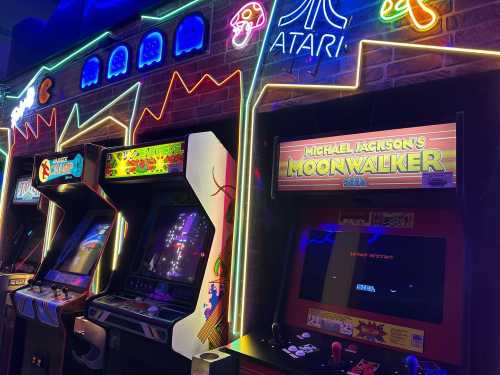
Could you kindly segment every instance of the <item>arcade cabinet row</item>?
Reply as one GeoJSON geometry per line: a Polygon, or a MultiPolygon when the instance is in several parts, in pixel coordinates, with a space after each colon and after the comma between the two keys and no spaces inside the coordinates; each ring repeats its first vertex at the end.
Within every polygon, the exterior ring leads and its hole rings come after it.
{"type": "MultiPolygon", "coordinates": [[[[258,289],[258,295],[272,294],[271,319],[244,327],[245,335],[221,349],[205,352],[227,344],[227,306],[236,164],[220,141],[210,132],[190,134],[182,138],[129,147],[105,148],[90,143],[62,153],[35,156],[31,181],[27,161],[21,161],[11,204],[9,255],[3,264],[3,304],[2,361],[4,374],[77,374],[87,369],[109,374],[134,374],[158,371],[168,374],[315,374],[383,375],[387,374],[466,375],[464,352],[464,273],[466,261],[461,190],[461,116],[455,122],[369,132],[345,132],[333,135],[282,136],[284,129],[269,127],[257,164],[263,176],[254,192],[250,246],[261,247],[261,266],[274,272],[255,272],[246,285],[258,289]],[[48,201],[58,207],[44,229],[48,201]]],[[[259,319],[252,306],[246,306],[246,313],[259,319]]]]}
{"type": "Polygon", "coordinates": [[[212,132],[200,132],[175,139],[129,147],[106,148],[92,144],[81,145],[64,152],[38,155],[31,161],[26,158],[14,160],[11,192],[3,230],[2,295],[1,374],[76,374],[95,369],[110,374],[132,374],[159,371],[175,374],[189,373],[190,359],[195,354],[227,343],[224,323],[226,276],[229,261],[236,162],[212,132]]]}

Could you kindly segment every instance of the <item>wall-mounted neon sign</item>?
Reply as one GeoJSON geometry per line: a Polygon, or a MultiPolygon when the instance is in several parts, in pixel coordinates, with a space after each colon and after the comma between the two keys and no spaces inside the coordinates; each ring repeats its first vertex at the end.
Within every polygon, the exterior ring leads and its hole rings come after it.
{"type": "Polygon", "coordinates": [[[284,142],[280,144],[278,190],[283,191],[395,189],[438,188],[456,188],[456,124],[442,124],[429,126],[311,139],[300,141],[284,142]]]}
{"type": "Polygon", "coordinates": [[[307,54],[311,56],[318,57],[321,55],[331,58],[338,57],[344,41],[344,37],[343,33],[348,24],[348,19],[337,12],[333,4],[333,0],[303,0],[301,4],[279,19],[277,26],[278,33],[274,40],[269,52],[279,52],[290,55],[300,55],[307,54]],[[325,26],[319,28],[320,23],[325,26]]]}
{"type": "Polygon", "coordinates": [[[240,49],[245,48],[249,43],[254,32],[255,31],[264,27],[266,23],[266,15],[263,6],[258,2],[252,1],[240,8],[230,21],[230,25],[233,33],[232,42],[233,47],[240,49]]]}
{"type": "Polygon", "coordinates": [[[100,81],[101,71],[101,59],[97,56],[92,56],[86,60],[84,64],[82,69],[81,76],[80,89],[84,90],[98,85],[100,81]]]}
{"type": "Polygon", "coordinates": [[[437,12],[431,7],[424,2],[429,0],[384,0],[380,9],[379,15],[381,20],[386,23],[391,23],[408,16],[412,27],[421,32],[427,31],[433,28],[437,23],[439,18],[437,12]]]}
{"type": "Polygon", "coordinates": [[[66,156],[60,157],[53,159],[43,159],[38,168],[38,181],[43,184],[50,182],[66,183],[81,177],[83,173],[84,159],[81,153],[76,153],[66,156]]]}
{"type": "Polygon", "coordinates": [[[11,127],[13,128],[17,127],[19,121],[23,118],[26,111],[32,108],[35,102],[36,93],[35,88],[31,85],[26,92],[26,95],[24,99],[22,99],[18,106],[15,107],[11,113],[11,127]]]}
{"type": "Polygon", "coordinates": [[[40,105],[44,105],[48,103],[50,101],[52,94],[51,95],[51,90],[54,84],[54,82],[51,77],[47,77],[45,78],[44,78],[40,85],[38,89],[38,102],[40,105]]]}
{"type": "Polygon", "coordinates": [[[108,60],[107,77],[108,80],[111,80],[127,74],[129,70],[129,49],[126,45],[122,44],[114,48],[111,53],[108,60]]]}
{"type": "Polygon", "coordinates": [[[201,13],[192,13],[183,18],[176,28],[173,54],[175,58],[187,57],[197,53],[201,53],[206,50],[208,38],[207,37],[207,23],[201,13]]]}
{"type": "Polygon", "coordinates": [[[111,152],[106,155],[104,178],[108,179],[131,178],[169,174],[183,171],[184,153],[184,141],[157,145],[111,152]]]}
{"type": "Polygon", "coordinates": [[[164,50],[165,38],[161,32],[157,31],[152,31],[144,36],[140,45],[138,57],[138,69],[140,70],[155,66],[159,64],[163,61],[164,57],[164,50]]]}

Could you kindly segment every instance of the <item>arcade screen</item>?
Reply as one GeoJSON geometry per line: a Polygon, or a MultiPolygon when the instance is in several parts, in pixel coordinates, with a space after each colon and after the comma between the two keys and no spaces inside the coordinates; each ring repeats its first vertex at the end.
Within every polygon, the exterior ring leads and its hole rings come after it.
{"type": "Polygon", "coordinates": [[[74,251],[65,253],[66,256],[58,262],[58,267],[59,271],[82,275],[88,275],[99,257],[102,250],[105,245],[108,234],[112,224],[108,222],[95,222],[90,226],[82,239],[74,251]]]}
{"type": "Polygon", "coordinates": [[[84,288],[91,282],[91,271],[97,262],[102,251],[106,245],[112,226],[112,218],[108,216],[96,216],[88,215],[77,227],[65,245],[59,256],[55,265],[46,275],[45,279],[51,281],[71,285],[77,287],[84,288]]]}
{"type": "Polygon", "coordinates": [[[14,204],[30,204],[37,205],[40,199],[40,192],[34,188],[33,189],[32,182],[32,176],[23,176],[18,179],[16,185],[13,201],[14,204]]]}
{"type": "Polygon", "coordinates": [[[33,273],[36,269],[41,259],[43,243],[43,223],[39,223],[26,226],[23,226],[21,235],[14,241],[14,245],[19,247],[21,251],[15,261],[15,272],[20,272],[33,273]]]}
{"type": "Polygon", "coordinates": [[[139,272],[146,276],[150,276],[172,281],[187,283],[195,283],[198,270],[206,254],[205,253],[212,236],[211,225],[204,213],[198,207],[176,206],[161,206],[153,214],[149,222],[148,241],[144,246],[144,256],[140,265],[139,272]]]}
{"type": "Polygon", "coordinates": [[[300,291],[300,298],[323,303],[427,322],[438,323],[442,322],[443,306],[443,293],[446,240],[442,238],[407,236],[351,232],[334,232],[314,230],[310,232],[306,247],[300,291]]]}

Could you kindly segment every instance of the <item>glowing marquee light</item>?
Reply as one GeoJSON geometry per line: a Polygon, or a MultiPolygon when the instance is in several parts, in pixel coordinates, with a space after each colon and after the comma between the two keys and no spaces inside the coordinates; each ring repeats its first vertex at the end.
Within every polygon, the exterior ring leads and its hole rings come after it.
{"type": "Polygon", "coordinates": [[[411,25],[418,31],[423,32],[430,30],[436,25],[439,19],[438,15],[435,10],[426,4],[425,3],[426,0],[384,0],[381,7],[379,15],[381,20],[386,23],[390,23],[402,19],[408,15],[411,21],[411,25]]]}
{"type": "Polygon", "coordinates": [[[296,9],[280,18],[278,22],[278,30],[301,22],[302,31],[280,31],[271,46],[270,51],[276,50],[284,54],[289,54],[298,55],[305,52],[313,56],[317,57],[324,53],[330,58],[338,57],[345,37],[342,33],[346,28],[348,24],[348,19],[337,12],[332,3],[333,0],[304,0],[296,9]],[[326,32],[318,32],[316,27],[318,23],[318,17],[321,13],[322,19],[333,29],[326,32]]]}
{"type": "Polygon", "coordinates": [[[243,49],[248,45],[254,31],[264,27],[266,23],[266,15],[263,6],[258,2],[252,1],[240,8],[230,21],[230,25],[233,33],[232,44],[236,49],[243,49]]]}
{"type": "Polygon", "coordinates": [[[25,98],[21,100],[18,106],[14,108],[11,114],[11,128],[17,128],[19,120],[22,119],[26,111],[32,108],[35,102],[36,93],[35,88],[32,86],[27,89],[25,98]]]}

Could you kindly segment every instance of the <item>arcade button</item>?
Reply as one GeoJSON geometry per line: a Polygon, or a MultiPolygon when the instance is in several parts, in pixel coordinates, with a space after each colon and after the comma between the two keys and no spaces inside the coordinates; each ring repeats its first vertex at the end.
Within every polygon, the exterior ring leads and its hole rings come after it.
{"type": "Polygon", "coordinates": [[[291,352],[297,352],[298,350],[298,348],[294,345],[290,346],[289,345],[288,350],[291,352]]]}
{"type": "Polygon", "coordinates": [[[307,339],[311,338],[311,334],[308,332],[304,332],[300,335],[303,339],[307,339]]]}
{"type": "Polygon", "coordinates": [[[358,352],[358,346],[354,344],[349,344],[345,350],[345,351],[353,354],[357,354],[358,352]]]}
{"type": "Polygon", "coordinates": [[[153,305],[151,305],[151,306],[147,308],[147,313],[151,315],[157,315],[159,312],[159,308],[157,306],[153,305]]]}
{"type": "Polygon", "coordinates": [[[301,350],[296,350],[294,354],[298,357],[302,358],[303,357],[306,355],[305,351],[301,350]]]}

